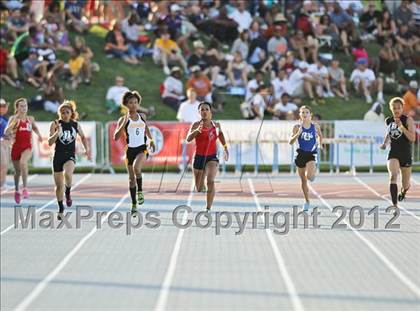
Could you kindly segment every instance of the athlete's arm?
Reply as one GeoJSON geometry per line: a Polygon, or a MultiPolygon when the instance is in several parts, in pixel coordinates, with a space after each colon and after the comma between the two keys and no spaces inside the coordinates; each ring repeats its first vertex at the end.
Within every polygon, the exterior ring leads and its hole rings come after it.
{"type": "Polygon", "coordinates": [[[322,149],[323,148],[322,143],[323,137],[322,132],[320,128],[319,124],[315,124],[316,129],[318,138],[318,144],[320,149],[322,149]]]}
{"type": "Polygon", "coordinates": [[[82,143],[85,150],[85,155],[87,156],[88,160],[91,160],[91,156],[87,141],[86,137],[84,133],[80,124],[79,122],[78,125],[78,129],[77,127],[78,133],[81,138],[82,143]]]}
{"type": "Polygon", "coordinates": [[[154,143],[153,138],[151,134],[150,130],[147,124],[145,126],[145,131],[146,135],[150,140],[150,147],[152,150],[152,152],[155,152],[156,148],[155,144],[154,143]]]}
{"type": "Polygon", "coordinates": [[[114,140],[118,140],[120,138],[122,133],[125,126],[128,121],[128,114],[123,117],[121,117],[118,121],[117,129],[115,130],[114,135],[114,140]]]}
{"type": "Polygon", "coordinates": [[[227,161],[229,157],[228,147],[226,141],[225,137],[221,128],[220,123],[216,123],[216,126],[219,130],[219,135],[218,137],[220,141],[223,146],[224,151],[225,155],[225,161],[227,161]]]}
{"type": "Polygon", "coordinates": [[[199,135],[201,133],[202,125],[202,121],[198,121],[198,122],[193,123],[186,138],[187,142],[190,142],[195,139],[195,137],[199,135]]]}
{"type": "Polygon", "coordinates": [[[405,127],[401,124],[399,127],[410,142],[415,142],[415,131],[413,119],[410,117],[408,117],[407,120],[407,128],[405,127]]]}
{"type": "Polygon", "coordinates": [[[50,124],[49,136],[48,141],[49,146],[52,146],[56,141],[58,137],[59,131],[59,125],[57,121],[55,121],[50,124]]]}
{"type": "Polygon", "coordinates": [[[289,141],[289,144],[292,145],[294,144],[300,135],[302,131],[302,127],[300,125],[296,124],[293,128],[293,132],[291,137],[289,141]]]}
{"type": "Polygon", "coordinates": [[[36,134],[38,137],[41,142],[42,140],[42,136],[39,130],[39,129],[36,124],[35,121],[34,117],[30,117],[30,118],[32,125],[32,129],[36,134]]]}
{"type": "Polygon", "coordinates": [[[379,146],[380,149],[385,150],[387,145],[388,145],[389,141],[390,138],[388,133],[386,133],[385,136],[383,143],[379,146]]]}

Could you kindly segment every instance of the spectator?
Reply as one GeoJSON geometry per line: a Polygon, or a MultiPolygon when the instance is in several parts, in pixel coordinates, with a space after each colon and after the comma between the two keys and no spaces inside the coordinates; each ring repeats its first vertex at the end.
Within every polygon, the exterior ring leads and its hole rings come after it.
{"type": "Polygon", "coordinates": [[[281,96],[285,93],[289,93],[290,89],[290,84],[286,71],[282,69],[278,71],[278,76],[274,79],[271,82],[273,93],[273,98],[274,98],[277,103],[281,100],[281,96]]]}
{"type": "Polygon", "coordinates": [[[13,39],[14,40],[15,39],[22,34],[28,31],[29,27],[29,22],[25,15],[23,15],[20,9],[13,9],[7,21],[7,25],[9,34],[13,39]]]}
{"type": "Polygon", "coordinates": [[[361,39],[364,40],[369,40],[371,41],[375,39],[375,35],[377,34],[378,30],[378,23],[381,17],[381,13],[380,12],[376,10],[376,6],[375,1],[370,1],[368,6],[368,10],[360,16],[360,29],[362,34],[361,39]]]}
{"type": "Polygon", "coordinates": [[[112,30],[108,32],[105,38],[106,43],[105,48],[105,52],[109,55],[116,56],[114,57],[122,58],[126,63],[134,65],[138,64],[138,60],[135,55],[135,52],[130,48],[129,44],[121,30],[121,23],[117,21],[114,25],[112,30]]]}
{"type": "Polygon", "coordinates": [[[3,82],[3,81],[7,83],[11,86],[17,89],[23,89],[23,87],[21,83],[18,78],[17,63],[14,57],[11,56],[6,49],[0,48],[0,81],[3,82]]]}
{"type": "Polygon", "coordinates": [[[356,62],[360,59],[369,59],[368,53],[366,49],[364,47],[362,40],[358,39],[357,39],[354,44],[354,48],[352,50],[352,54],[354,57],[354,62],[356,62]]]}
{"type": "Polygon", "coordinates": [[[236,1],[237,7],[228,17],[235,21],[238,25],[238,33],[242,32],[243,30],[247,30],[249,29],[252,22],[252,17],[248,10],[245,10],[245,1],[236,1]]]}
{"type": "Polygon", "coordinates": [[[346,100],[349,100],[348,93],[346,87],[346,80],[343,69],[339,67],[339,62],[337,59],[333,59],[331,65],[328,69],[329,76],[330,80],[331,89],[338,97],[343,98],[346,100]]]}
{"type": "Polygon", "coordinates": [[[330,15],[332,22],[337,26],[345,53],[349,56],[349,33],[353,40],[357,38],[356,29],[352,17],[350,16],[343,10],[338,2],[335,2],[333,6],[333,11],[330,15]]]}
{"type": "Polygon", "coordinates": [[[197,28],[213,36],[218,40],[222,42],[226,42],[226,41],[230,42],[237,38],[238,34],[237,30],[238,24],[232,19],[227,15],[227,10],[225,6],[221,6],[220,10],[218,15],[209,19],[204,19],[197,23],[197,28]]]}
{"type": "Polygon", "coordinates": [[[249,33],[247,30],[243,30],[239,35],[239,36],[234,42],[231,49],[231,53],[233,54],[236,52],[240,52],[242,56],[242,59],[246,60],[248,55],[249,49],[249,33]]]}
{"type": "Polygon", "coordinates": [[[395,74],[398,69],[399,55],[395,47],[395,41],[392,36],[386,39],[385,44],[379,51],[379,72],[389,77],[395,78],[395,74]]]}
{"type": "Polygon", "coordinates": [[[182,7],[176,3],[175,3],[170,6],[170,12],[164,18],[162,22],[165,24],[170,34],[170,38],[176,42],[182,49],[184,51],[185,55],[189,55],[190,53],[188,46],[188,37],[182,33],[183,22],[182,13],[182,7]]]}
{"type": "Polygon", "coordinates": [[[84,59],[81,53],[77,50],[73,49],[70,53],[70,57],[68,61],[69,75],[69,83],[67,86],[68,89],[75,90],[78,88],[79,84],[82,80],[82,76],[83,74],[82,69],[84,65],[84,59]]]}
{"type": "Polygon", "coordinates": [[[314,80],[311,84],[316,86],[316,91],[317,93],[320,98],[327,97],[334,97],[336,96],[332,93],[329,81],[329,73],[327,68],[319,59],[316,63],[309,65],[308,72],[312,79],[314,80]]]}
{"type": "MultiPolygon", "coordinates": [[[[274,34],[275,30],[279,31],[282,37],[286,37],[287,35],[287,20],[284,15],[285,14],[280,13],[276,13],[274,18],[273,23],[267,27],[267,28],[264,32],[264,37],[268,39],[269,38],[271,38],[274,34]]],[[[251,30],[254,24],[255,23],[251,24],[251,30]]],[[[254,40],[254,36],[250,38],[254,40]]]]}
{"type": "Polygon", "coordinates": [[[309,57],[314,61],[316,61],[318,56],[318,42],[313,37],[309,36],[306,39],[302,30],[297,30],[294,34],[290,39],[291,48],[298,54],[300,59],[303,61],[307,61],[309,57]]]}
{"type": "Polygon", "coordinates": [[[183,88],[183,84],[181,80],[182,73],[179,67],[176,66],[171,68],[170,74],[165,80],[163,84],[163,91],[162,95],[163,103],[176,111],[180,104],[182,99],[184,98],[183,93],[184,92],[183,88]]]}
{"type": "Polygon", "coordinates": [[[381,14],[378,25],[378,29],[377,38],[379,45],[383,45],[387,37],[396,35],[397,30],[395,22],[392,18],[390,13],[388,9],[384,9],[381,14]]]}
{"type": "Polygon", "coordinates": [[[383,108],[381,103],[377,102],[375,102],[370,109],[370,110],[367,111],[364,116],[364,121],[377,122],[384,122],[385,118],[384,114],[383,113],[383,108]]]}
{"type": "Polygon", "coordinates": [[[397,76],[399,80],[400,86],[400,87],[399,91],[406,90],[408,85],[410,81],[420,81],[420,75],[419,71],[415,65],[411,63],[413,62],[409,56],[404,62],[405,65],[401,67],[399,74],[397,76]]]}
{"type": "Polygon", "coordinates": [[[408,0],[402,0],[400,5],[394,13],[394,19],[397,27],[400,27],[401,25],[414,26],[413,13],[410,9],[410,1],[408,0]]]}
{"type": "Polygon", "coordinates": [[[188,67],[190,68],[194,66],[199,66],[203,73],[207,75],[210,73],[210,61],[208,57],[205,53],[205,47],[202,41],[201,40],[197,40],[193,42],[194,52],[189,58],[188,61],[188,67]]]}
{"type": "Polygon", "coordinates": [[[84,12],[84,5],[83,1],[77,0],[66,0],[65,5],[65,11],[66,21],[67,25],[70,25],[73,29],[79,33],[83,33],[87,31],[88,29],[88,25],[85,21],[84,12]]]}
{"type": "Polygon", "coordinates": [[[195,91],[197,95],[197,99],[200,101],[206,101],[210,103],[214,102],[213,101],[212,96],[212,85],[210,80],[204,74],[203,75],[199,66],[192,66],[191,71],[192,75],[191,76],[187,82],[187,88],[193,88],[195,91]]]}
{"type": "Polygon", "coordinates": [[[273,115],[275,119],[284,120],[288,119],[288,115],[293,114],[291,115],[295,115],[298,110],[298,106],[290,101],[290,95],[286,92],[281,95],[281,100],[280,102],[276,104],[272,110],[273,115]]]}
{"type": "Polygon", "coordinates": [[[226,72],[230,82],[230,85],[234,87],[244,87],[247,85],[248,81],[247,77],[248,73],[247,66],[246,62],[242,59],[242,55],[240,52],[236,52],[232,61],[229,62],[228,65],[226,72]]]}
{"type": "Polygon", "coordinates": [[[269,55],[275,59],[273,60],[277,60],[281,58],[279,57],[285,56],[286,53],[288,48],[288,44],[286,39],[285,38],[281,36],[281,27],[277,26],[276,27],[274,32],[274,36],[268,41],[267,48],[269,55]]]}
{"type": "Polygon", "coordinates": [[[324,41],[328,44],[328,46],[334,49],[338,49],[340,42],[340,38],[338,28],[332,23],[331,18],[328,14],[325,14],[320,17],[320,21],[316,26],[315,30],[316,38],[320,40],[321,42],[324,41]]]}
{"type": "Polygon", "coordinates": [[[414,24],[415,22],[415,27],[420,27],[420,0],[415,0],[414,3],[411,4],[411,10],[413,14],[414,24]]]}
{"type": "Polygon", "coordinates": [[[47,62],[38,60],[38,54],[35,48],[30,49],[28,58],[22,63],[23,71],[26,81],[33,86],[37,88],[41,87],[45,80],[47,75],[47,62]]]}
{"type": "Polygon", "coordinates": [[[177,114],[177,118],[180,122],[184,122],[193,123],[202,119],[201,118],[198,108],[200,102],[196,100],[196,93],[194,89],[191,88],[187,90],[187,95],[188,99],[182,103],[180,105],[177,114]]]}
{"type": "Polygon", "coordinates": [[[115,85],[110,87],[107,92],[106,97],[106,102],[105,104],[108,111],[106,112],[111,113],[115,111],[120,108],[120,106],[122,103],[122,98],[125,92],[129,91],[129,89],[125,86],[124,85],[124,78],[121,76],[116,76],[115,79],[115,85]]]}
{"type": "Polygon", "coordinates": [[[251,80],[247,83],[245,97],[245,101],[248,102],[254,95],[259,85],[264,84],[264,76],[263,72],[259,71],[258,70],[255,74],[255,78],[251,80]]]}
{"type": "Polygon", "coordinates": [[[420,40],[419,36],[415,35],[409,31],[408,26],[403,24],[400,27],[396,37],[397,45],[398,52],[402,55],[404,59],[413,56],[415,52],[419,53],[418,52],[420,49],[420,40]]]}
{"type": "Polygon", "coordinates": [[[130,49],[133,53],[136,58],[140,59],[144,55],[147,49],[143,44],[139,42],[140,32],[139,17],[135,12],[131,12],[126,19],[123,20],[121,26],[122,31],[126,39],[130,49]]]}
{"type": "Polygon", "coordinates": [[[308,64],[303,61],[299,63],[298,68],[293,71],[289,77],[289,84],[291,93],[290,95],[294,97],[303,97],[308,94],[312,105],[317,105],[313,93],[313,87],[317,85],[318,82],[314,79],[311,76],[308,72],[308,64]]]}
{"type": "Polygon", "coordinates": [[[384,103],[383,94],[383,82],[382,78],[376,78],[374,73],[371,69],[367,68],[367,59],[359,59],[357,63],[357,68],[353,70],[353,71],[350,77],[350,82],[352,82],[356,92],[361,93],[364,95],[368,104],[372,103],[371,93],[374,89],[378,91],[377,99],[380,103],[384,103]]]}
{"type": "Polygon", "coordinates": [[[257,88],[255,92],[255,94],[250,100],[250,104],[252,115],[251,113],[251,118],[260,120],[264,119],[264,113],[267,108],[268,104],[268,98],[267,100],[268,91],[269,87],[268,86],[264,84],[260,84],[257,88]]]}
{"type": "Polygon", "coordinates": [[[43,91],[44,109],[46,111],[52,112],[53,113],[57,113],[58,108],[60,104],[64,101],[64,96],[63,89],[58,84],[55,76],[53,76],[49,79],[48,79],[45,87],[43,91]]]}
{"type": "Polygon", "coordinates": [[[408,90],[406,92],[403,97],[404,101],[404,103],[403,110],[405,114],[412,117],[416,120],[420,120],[420,99],[419,95],[418,82],[416,81],[410,81],[408,90]]]}
{"type": "Polygon", "coordinates": [[[170,37],[169,32],[163,31],[160,38],[156,39],[154,46],[153,58],[155,63],[163,66],[163,70],[166,75],[170,74],[169,64],[174,63],[179,63],[183,68],[185,73],[188,73],[187,63],[181,53],[181,51],[178,45],[175,41],[171,40],[170,37]]]}
{"type": "Polygon", "coordinates": [[[82,72],[85,85],[89,85],[91,82],[93,66],[92,60],[93,56],[93,53],[91,49],[87,46],[84,38],[80,36],[76,36],[74,42],[73,49],[80,55],[81,55],[84,61],[83,60],[82,72]]]}

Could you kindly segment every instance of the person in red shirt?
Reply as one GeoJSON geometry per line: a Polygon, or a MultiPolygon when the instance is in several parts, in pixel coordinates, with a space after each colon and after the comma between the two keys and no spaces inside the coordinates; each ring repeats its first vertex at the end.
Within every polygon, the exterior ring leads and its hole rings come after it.
{"type": "Polygon", "coordinates": [[[28,104],[26,98],[19,98],[14,102],[15,114],[10,119],[7,127],[5,131],[6,135],[14,134],[14,142],[12,146],[11,157],[15,172],[14,176],[15,190],[15,201],[18,205],[21,200],[21,195],[19,191],[19,186],[20,176],[22,176],[23,186],[22,194],[25,199],[29,197],[29,194],[27,188],[28,166],[28,162],[32,154],[32,130],[36,133],[40,141],[42,142],[42,137],[36,124],[34,117],[27,115],[28,109],[28,104]]]}
{"type": "Polygon", "coordinates": [[[207,176],[207,201],[206,212],[210,211],[212,205],[214,200],[215,190],[214,180],[218,170],[217,145],[216,143],[219,138],[224,150],[224,158],[226,162],[229,157],[228,149],[224,135],[221,129],[220,124],[212,120],[212,108],[210,103],[206,102],[201,102],[198,107],[201,116],[201,120],[193,123],[187,136],[187,142],[192,142],[195,138],[196,150],[194,158],[193,168],[196,190],[198,191],[202,191],[204,187],[204,180],[207,176]]]}
{"type": "Polygon", "coordinates": [[[10,56],[8,51],[6,49],[0,48],[0,80],[1,82],[5,81],[7,83],[11,86],[18,89],[23,89],[23,87],[20,82],[18,78],[17,65],[17,63],[14,57],[10,56]]]}

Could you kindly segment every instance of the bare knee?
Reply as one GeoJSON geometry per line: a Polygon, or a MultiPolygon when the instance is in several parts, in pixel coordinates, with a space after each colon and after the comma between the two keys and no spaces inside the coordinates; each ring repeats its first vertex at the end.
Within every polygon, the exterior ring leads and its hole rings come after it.
{"type": "Polygon", "coordinates": [[[390,174],[390,183],[397,183],[397,180],[398,174],[393,172],[391,173],[390,174]]]}
{"type": "Polygon", "coordinates": [[[215,183],[214,184],[214,180],[207,180],[207,185],[208,189],[212,189],[213,188],[215,183]]]}

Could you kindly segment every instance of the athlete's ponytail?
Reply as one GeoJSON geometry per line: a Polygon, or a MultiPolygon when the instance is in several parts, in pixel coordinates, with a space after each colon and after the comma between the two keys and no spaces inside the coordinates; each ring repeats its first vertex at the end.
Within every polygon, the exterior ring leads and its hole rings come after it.
{"type": "Polygon", "coordinates": [[[60,105],[58,109],[58,114],[60,118],[60,116],[61,110],[64,108],[68,108],[71,112],[71,120],[75,121],[79,118],[78,117],[77,107],[75,102],[71,100],[64,100],[62,104],[60,105]]]}

